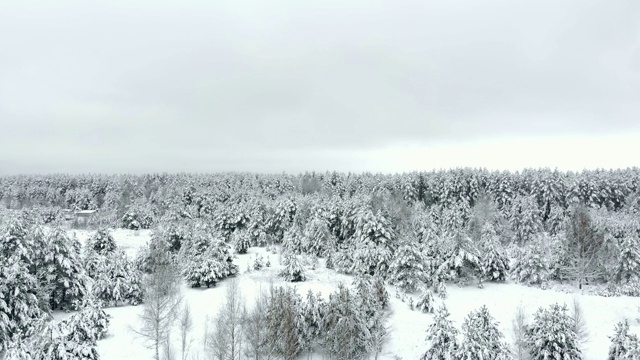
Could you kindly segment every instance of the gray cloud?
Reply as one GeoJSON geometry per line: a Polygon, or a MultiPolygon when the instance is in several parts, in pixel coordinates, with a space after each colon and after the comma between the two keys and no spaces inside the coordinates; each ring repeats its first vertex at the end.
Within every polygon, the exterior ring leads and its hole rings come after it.
{"type": "Polygon", "coordinates": [[[11,0],[0,3],[0,121],[4,123],[0,157],[5,172],[62,171],[246,170],[355,169],[362,164],[361,152],[401,143],[430,144],[508,137],[640,133],[640,3],[634,0],[594,1],[393,1],[389,0],[271,1],[114,1],[97,4],[77,1],[39,2],[11,0]]]}

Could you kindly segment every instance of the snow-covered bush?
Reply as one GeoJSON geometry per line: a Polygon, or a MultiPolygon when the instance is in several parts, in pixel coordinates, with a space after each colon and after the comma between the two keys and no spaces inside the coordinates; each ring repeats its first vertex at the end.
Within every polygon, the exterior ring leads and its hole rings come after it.
{"type": "Polygon", "coordinates": [[[610,337],[611,341],[608,354],[607,360],[635,360],[640,359],[640,342],[637,335],[629,332],[629,324],[628,320],[625,320],[616,324],[614,331],[614,335],[610,337]]]}
{"type": "Polygon", "coordinates": [[[421,358],[421,360],[454,360],[458,352],[460,346],[457,338],[458,332],[453,323],[449,318],[450,314],[444,304],[436,311],[434,318],[434,322],[428,326],[426,340],[428,344],[428,348],[421,358]]]}
{"type": "Polygon", "coordinates": [[[483,306],[479,309],[471,312],[465,320],[462,326],[462,330],[463,340],[460,344],[457,359],[462,360],[474,360],[478,359],[489,360],[510,360],[510,355],[508,347],[503,340],[503,335],[498,328],[498,324],[489,312],[486,306],[483,306]]]}
{"type": "Polygon", "coordinates": [[[263,256],[260,254],[256,254],[254,261],[252,266],[253,270],[261,270],[264,266],[265,268],[265,262],[263,256]]]}
{"type": "Polygon", "coordinates": [[[574,329],[574,321],[568,313],[567,305],[561,306],[557,304],[553,304],[548,308],[539,308],[534,315],[533,323],[527,327],[526,334],[526,340],[532,360],[560,359],[567,360],[581,360],[583,357],[581,353],[574,329]]]}

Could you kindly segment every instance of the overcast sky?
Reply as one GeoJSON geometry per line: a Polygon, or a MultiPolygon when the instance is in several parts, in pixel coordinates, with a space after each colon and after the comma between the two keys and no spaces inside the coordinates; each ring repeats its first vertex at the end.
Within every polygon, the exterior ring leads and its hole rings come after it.
{"type": "Polygon", "coordinates": [[[515,169],[529,166],[574,169],[640,165],[640,0],[485,0],[481,1],[459,0],[164,0],[54,1],[0,0],[0,174],[61,172],[250,171],[270,172],[315,170],[368,171],[389,172],[463,166],[515,169]]]}

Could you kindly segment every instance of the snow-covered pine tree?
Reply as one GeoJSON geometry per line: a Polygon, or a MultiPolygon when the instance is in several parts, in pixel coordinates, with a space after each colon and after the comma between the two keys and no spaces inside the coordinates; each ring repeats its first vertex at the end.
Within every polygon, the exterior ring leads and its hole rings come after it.
{"type": "Polygon", "coordinates": [[[537,203],[535,196],[516,196],[510,208],[509,219],[516,237],[515,240],[520,244],[524,244],[533,238],[534,235],[542,230],[542,215],[537,203]]]}
{"type": "Polygon", "coordinates": [[[320,336],[321,322],[324,315],[325,307],[324,301],[320,293],[314,294],[310,288],[302,305],[301,314],[303,318],[301,329],[301,336],[300,343],[303,350],[311,352],[318,343],[320,336]]]}
{"type": "Polygon", "coordinates": [[[626,319],[616,324],[614,331],[614,335],[610,337],[611,341],[608,354],[607,360],[635,360],[640,359],[640,341],[637,335],[629,332],[629,323],[626,319]]]}
{"type": "Polygon", "coordinates": [[[379,274],[386,277],[391,262],[394,249],[392,242],[394,241],[395,235],[390,223],[386,217],[379,212],[375,214],[370,208],[363,208],[358,214],[356,224],[356,231],[354,235],[355,243],[355,250],[353,256],[354,261],[352,267],[351,272],[357,274],[379,274]]]}
{"type": "Polygon", "coordinates": [[[510,353],[507,345],[503,340],[503,335],[498,328],[498,324],[489,312],[486,306],[482,307],[470,313],[465,320],[462,326],[462,330],[463,340],[460,344],[457,357],[458,360],[474,360],[478,359],[489,360],[510,360],[510,353]]]}
{"type": "Polygon", "coordinates": [[[105,255],[108,253],[113,252],[116,248],[116,244],[114,239],[109,230],[105,228],[103,228],[96,231],[88,240],[88,246],[101,255],[105,255]]]}
{"type": "Polygon", "coordinates": [[[433,293],[430,289],[425,287],[422,291],[418,300],[416,304],[416,309],[417,309],[424,313],[433,313],[435,309],[435,303],[433,293]]]}
{"type": "Polygon", "coordinates": [[[640,277],[640,240],[637,234],[626,234],[619,242],[619,252],[615,278],[616,282],[620,284],[629,283],[632,279],[636,279],[640,277]]]}
{"type": "Polygon", "coordinates": [[[78,341],[75,337],[83,330],[75,328],[82,325],[76,321],[64,320],[57,324],[49,324],[48,329],[43,332],[50,336],[42,335],[38,336],[39,340],[35,349],[33,349],[32,358],[39,360],[100,360],[95,341],[85,340],[87,341],[78,341]]]}
{"type": "Polygon", "coordinates": [[[324,336],[322,343],[325,351],[333,357],[341,359],[358,359],[364,357],[368,352],[368,342],[370,334],[365,314],[363,314],[363,309],[357,306],[351,291],[342,284],[339,284],[338,289],[334,293],[329,296],[325,315],[322,321],[322,332],[324,336]]]}
{"type": "Polygon", "coordinates": [[[123,304],[138,305],[142,299],[142,273],[120,248],[104,256],[96,254],[90,255],[86,258],[86,267],[88,276],[92,279],[91,292],[98,299],[106,306],[117,306],[123,304]]]}
{"type": "Polygon", "coordinates": [[[298,282],[305,281],[306,277],[304,269],[297,255],[294,255],[286,252],[283,256],[284,257],[283,261],[285,268],[280,272],[280,276],[284,277],[286,281],[294,282],[298,282]]]}
{"type": "Polygon", "coordinates": [[[331,242],[332,235],[327,224],[326,220],[318,217],[313,217],[305,226],[303,236],[303,247],[305,252],[320,257],[325,256],[328,246],[331,242]]]}
{"type": "Polygon", "coordinates": [[[302,344],[299,342],[302,337],[303,318],[300,313],[302,308],[300,296],[291,288],[278,287],[271,290],[267,307],[267,348],[273,349],[273,353],[285,359],[296,359],[299,354],[302,350],[302,344]]]}
{"type": "Polygon", "coordinates": [[[42,307],[38,298],[38,282],[34,275],[29,273],[25,264],[19,261],[10,262],[3,258],[0,262],[0,353],[8,347],[10,343],[24,339],[34,334],[38,327],[48,318],[47,309],[42,307]]]}
{"type": "Polygon", "coordinates": [[[201,241],[190,243],[182,249],[180,254],[182,269],[182,273],[186,281],[193,287],[208,286],[206,287],[215,286],[217,282],[227,277],[237,274],[238,270],[238,266],[233,264],[228,245],[221,240],[209,239],[202,238],[201,241]]]}
{"type": "Polygon", "coordinates": [[[70,333],[67,335],[69,339],[79,343],[83,343],[87,342],[94,343],[106,336],[110,322],[111,316],[107,314],[103,309],[99,307],[95,301],[86,301],[80,311],[70,317],[67,321],[70,327],[70,333]]]}
{"type": "Polygon", "coordinates": [[[574,330],[573,318],[568,314],[566,305],[553,304],[548,308],[539,308],[534,315],[533,323],[527,327],[526,334],[526,340],[531,356],[531,360],[561,359],[566,360],[579,360],[583,359],[574,330]]]}
{"type": "Polygon", "coordinates": [[[528,244],[518,249],[513,263],[511,269],[511,277],[518,282],[529,284],[543,284],[552,276],[551,252],[552,240],[545,234],[539,234],[528,244]]]}
{"type": "Polygon", "coordinates": [[[488,223],[483,226],[481,233],[481,241],[480,246],[482,269],[483,277],[488,280],[493,281],[505,281],[510,268],[509,263],[510,262],[508,257],[501,245],[497,234],[492,224],[488,223]]]}
{"type": "Polygon", "coordinates": [[[444,304],[436,311],[434,318],[434,322],[428,326],[426,340],[429,346],[426,352],[422,355],[421,360],[455,360],[460,345],[457,338],[458,332],[449,317],[451,315],[444,304]]]}
{"type": "Polygon", "coordinates": [[[302,254],[303,246],[303,238],[302,231],[298,227],[294,225],[284,232],[282,243],[282,247],[283,251],[288,253],[297,255],[302,254]]]}
{"type": "Polygon", "coordinates": [[[410,238],[401,245],[397,250],[390,267],[388,277],[391,284],[397,286],[404,291],[410,293],[416,291],[426,280],[425,276],[426,274],[423,256],[420,246],[416,239],[410,238]]]}
{"type": "Polygon", "coordinates": [[[40,275],[50,292],[49,297],[49,305],[52,310],[59,309],[67,310],[72,309],[76,309],[87,292],[87,284],[88,278],[83,270],[81,258],[81,243],[75,238],[70,238],[62,228],[55,227],[47,233],[47,249],[45,252],[44,262],[40,265],[44,269],[40,275]]]}
{"type": "Polygon", "coordinates": [[[467,283],[474,277],[480,286],[482,282],[482,264],[477,247],[473,244],[471,240],[466,234],[458,233],[452,240],[452,246],[447,252],[444,263],[440,267],[438,273],[443,274],[447,280],[454,280],[460,283],[467,283]]]}
{"type": "Polygon", "coordinates": [[[246,254],[248,249],[251,245],[248,231],[244,230],[240,230],[236,229],[231,235],[231,242],[233,245],[235,253],[240,254],[246,254]]]}

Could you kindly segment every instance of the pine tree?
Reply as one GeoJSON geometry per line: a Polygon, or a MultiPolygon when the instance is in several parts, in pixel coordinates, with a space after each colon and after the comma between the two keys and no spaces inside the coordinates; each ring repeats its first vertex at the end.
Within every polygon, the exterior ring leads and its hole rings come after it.
{"type": "Polygon", "coordinates": [[[330,231],[327,223],[325,220],[318,217],[313,217],[306,225],[303,235],[303,246],[306,253],[313,254],[320,257],[325,255],[331,240],[332,235],[330,231]]]}
{"type": "Polygon", "coordinates": [[[462,325],[462,333],[464,338],[458,351],[457,360],[474,360],[478,359],[489,360],[506,360],[510,359],[509,349],[503,339],[503,335],[498,328],[498,324],[490,314],[486,306],[482,306],[481,308],[470,313],[462,325]]]}
{"type": "Polygon", "coordinates": [[[76,309],[87,292],[86,286],[88,279],[83,270],[80,255],[81,244],[77,239],[68,237],[65,231],[56,227],[51,230],[47,235],[47,249],[42,266],[44,273],[40,275],[50,290],[49,302],[51,310],[60,309],[76,309]]]}
{"type": "Polygon", "coordinates": [[[634,279],[640,278],[640,242],[637,235],[633,235],[629,234],[619,241],[619,253],[615,278],[617,283],[627,283],[634,279]]]}
{"type": "Polygon", "coordinates": [[[88,246],[90,247],[99,254],[104,255],[108,253],[113,252],[116,248],[116,244],[114,239],[108,229],[103,228],[96,231],[88,240],[88,246]]]}
{"type": "Polygon", "coordinates": [[[250,240],[248,232],[245,230],[237,230],[232,233],[231,237],[231,241],[234,247],[234,251],[238,254],[246,254],[248,249],[250,246],[250,240]]]}
{"type": "Polygon", "coordinates": [[[34,334],[38,326],[48,318],[47,309],[42,307],[38,299],[38,284],[36,278],[28,272],[26,266],[20,262],[7,263],[0,260],[0,352],[6,349],[11,342],[26,338],[34,334]]]}
{"type": "Polygon", "coordinates": [[[366,309],[357,306],[352,293],[349,289],[340,284],[336,292],[330,295],[322,325],[322,331],[325,335],[323,341],[323,346],[330,355],[340,359],[359,359],[365,356],[368,351],[368,342],[370,338],[370,333],[365,314],[361,313],[366,309]]]}
{"type": "Polygon", "coordinates": [[[607,360],[633,360],[640,359],[640,341],[636,335],[629,332],[629,324],[628,320],[625,320],[616,324],[614,331],[614,335],[610,337],[611,341],[607,360]]]}
{"type": "Polygon", "coordinates": [[[280,272],[280,276],[284,277],[286,281],[294,282],[298,282],[305,281],[306,277],[304,269],[298,257],[299,256],[288,254],[288,253],[284,255],[284,260],[285,268],[280,272]]]}
{"type": "Polygon", "coordinates": [[[425,288],[421,293],[418,301],[416,304],[416,309],[417,309],[424,313],[433,313],[435,309],[435,303],[432,292],[429,288],[425,288]]]}
{"type": "Polygon", "coordinates": [[[543,284],[552,276],[551,251],[551,241],[546,235],[542,234],[532,242],[519,249],[511,270],[511,276],[518,282],[529,284],[543,284]]]}
{"type": "Polygon", "coordinates": [[[428,327],[426,340],[429,344],[429,348],[421,358],[421,360],[455,360],[460,346],[457,339],[458,334],[458,330],[454,327],[453,323],[449,318],[450,314],[444,304],[436,311],[434,318],[434,322],[428,327]]]}
{"type": "Polygon", "coordinates": [[[422,252],[417,241],[408,241],[403,245],[401,245],[395,253],[395,257],[392,262],[389,271],[389,282],[403,290],[410,293],[416,291],[422,284],[426,282],[425,275],[425,267],[422,252]]]}
{"type": "Polygon", "coordinates": [[[561,306],[557,304],[553,304],[547,309],[543,308],[539,308],[534,315],[533,323],[527,327],[526,334],[526,339],[530,352],[532,360],[560,359],[567,360],[581,360],[583,357],[578,345],[574,328],[573,319],[568,315],[566,306],[561,306]]]}
{"type": "Polygon", "coordinates": [[[129,260],[126,254],[120,249],[116,249],[115,251],[104,256],[89,252],[85,261],[85,267],[88,275],[92,280],[91,293],[105,305],[109,306],[125,304],[136,305],[142,301],[142,273],[138,270],[133,262],[129,260]]]}
{"type": "Polygon", "coordinates": [[[491,224],[487,224],[482,228],[481,243],[480,247],[481,253],[481,260],[483,277],[491,281],[505,281],[510,268],[509,263],[509,259],[500,244],[495,230],[491,224]]]}
{"type": "Polygon", "coordinates": [[[391,263],[393,251],[392,242],[395,237],[394,232],[388,219],[379,212],[375,215],[371,209],[363,209],[358,214],[356,225],[356,231],[353,237],[356,239],[353,257],[352,273],[368,274],[373,275],[377,273],[385,276],[391,263]]]}
{"type": "Polygon", "coordinates": [[[311,352],[314,346],[318,343],[321,333],[321,324],[325,309],[324,300],[319,292],[316,296],[310,288],[303,304],[302,311],[303,322],[302,320],[301,340],[302,350],[311,352]]]}

